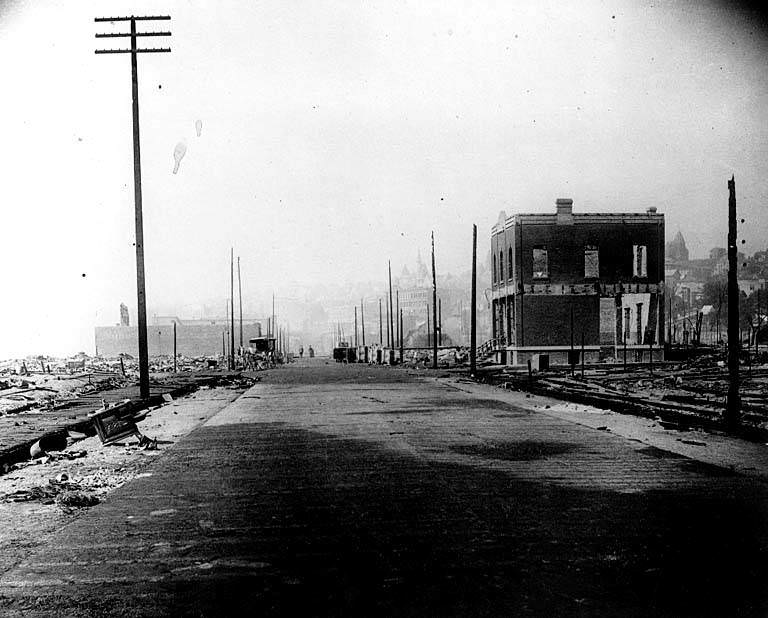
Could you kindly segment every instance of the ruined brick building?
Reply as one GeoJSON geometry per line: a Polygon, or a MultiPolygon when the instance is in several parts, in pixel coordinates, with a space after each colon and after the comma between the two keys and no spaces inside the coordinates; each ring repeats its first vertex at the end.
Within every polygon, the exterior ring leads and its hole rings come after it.
{"type": "Polygon", "coordinates": [[[557,199],[555,213],[506,215],[502,213],[491,233],[492,269],[492,345],[497,362],[516,365],[525,364],[529,359],[557,364],[567,364],[571,350],[580,351],[583,345],[585,361],[592,362],[608,357],[623,359],[625,345],[628,360],[662,358],[664,336],[664,216],[651,207],[644,213],[573,213],[571,199],[557,199]]]}

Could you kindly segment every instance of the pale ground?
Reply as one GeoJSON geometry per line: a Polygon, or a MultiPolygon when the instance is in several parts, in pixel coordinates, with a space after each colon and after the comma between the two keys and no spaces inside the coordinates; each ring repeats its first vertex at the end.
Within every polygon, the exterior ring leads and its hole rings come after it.
{"type": "Polygon", "coordinates": [[[667,430],[654,420],[615,412],[584,405],[502,389],[475,383],[459,378],[437,379],[462,391],[507,402],[581,425],[610,432],[629,439],[703,462],[730,469],[742,474],[757,476],[768,479],[768,444],[751,442],[729,436],[697,430],[667,430]]]}

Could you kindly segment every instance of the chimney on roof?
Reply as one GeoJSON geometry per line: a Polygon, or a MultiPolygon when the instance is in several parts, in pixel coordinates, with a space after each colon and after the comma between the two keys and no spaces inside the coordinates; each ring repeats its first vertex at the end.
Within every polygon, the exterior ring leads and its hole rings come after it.
{"type": "Polygon", "coordinates": [[[573,200],[569,198],[557,198],[556,202],[557,224],[572,224],[573,222],[572,210],[573,200]]]}
{"type": "Polygon", "coordinates": [[[657,207],[653,206],[651,206],[647,208],[647,213],[650,214],[656,214],[657,210],[657,207]]]}

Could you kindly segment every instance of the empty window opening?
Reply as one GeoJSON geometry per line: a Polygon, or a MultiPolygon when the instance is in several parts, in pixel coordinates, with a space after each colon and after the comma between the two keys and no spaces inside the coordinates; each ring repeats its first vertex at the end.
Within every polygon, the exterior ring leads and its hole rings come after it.
{"type": "Polygon", "coordinates": [[[636,277],[647,277],[647,247],[644,245],[633,245],[633,275],[636,277]]]}
{"type": "Polygon", "coordinates": [[[533,278],[548,278],[549,275],[548,270],[548,256],[546,246],[535,246],[533,249],[533,278]]]}
{"type": "Polygon", "coordinates": [[[584,278],[599,278],[599,256],[598,247],[594,245],[588,245],[585,247],[584,278]]]}

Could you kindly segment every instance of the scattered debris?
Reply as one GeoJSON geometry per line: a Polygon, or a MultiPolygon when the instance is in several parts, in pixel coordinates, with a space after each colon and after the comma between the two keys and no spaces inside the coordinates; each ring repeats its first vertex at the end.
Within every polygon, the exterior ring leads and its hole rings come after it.
{"type": "Polygon", "coordinates": [[[83,508],[93,506],[99,503],[100,499],[92,494],[80,491],[67,491],[60,494],[56,497],[56,503],[63,507],[78,508],[83,508]]]}
{"type": "Polygon", "coordinates": [[[3,502],[30,502],[35,501],[47,505],[56,503],[60,506],[70,508],[75,507],[79,508],[92,506],[99,503],[99,498],[83,489],[78,483],[70,482],[67,477],[62,481],[51,479],[47,485],[36,486],[26,489],[21,489],[0,497],[3,502]]]}
{"type": "Polygon", "coordinates": [[[67,441],[66,436],[62,433],[58,432],[56,433],[48,434],[42,437],[30,447],[30,457],[34,459],[45,456],[49,451],[63,451],[67,446],[67,441]]]}

